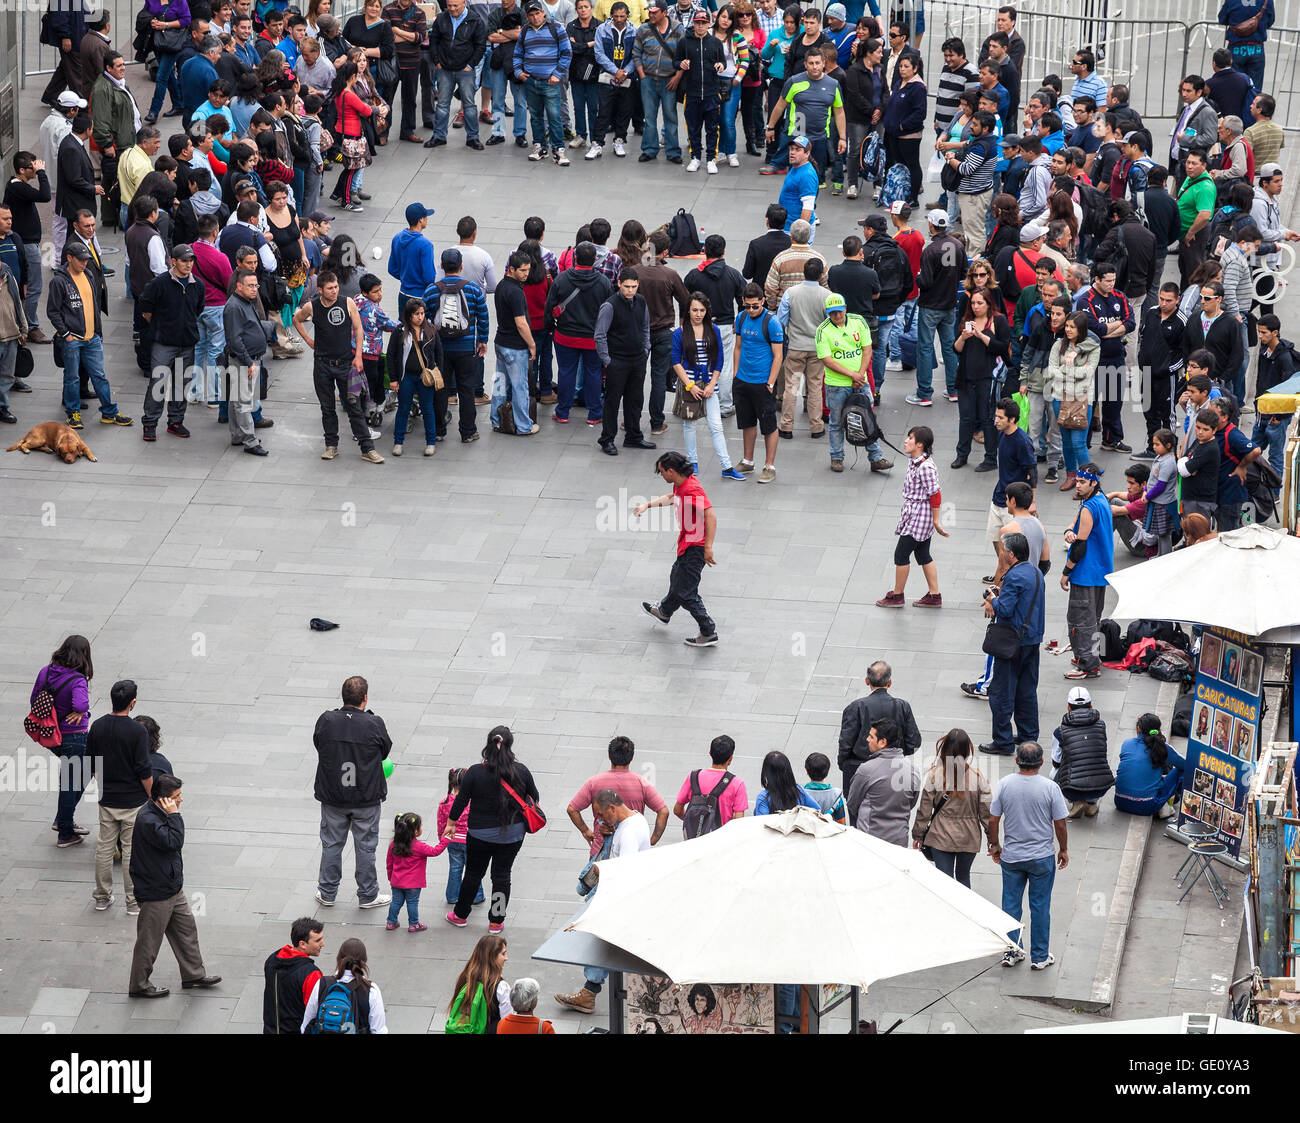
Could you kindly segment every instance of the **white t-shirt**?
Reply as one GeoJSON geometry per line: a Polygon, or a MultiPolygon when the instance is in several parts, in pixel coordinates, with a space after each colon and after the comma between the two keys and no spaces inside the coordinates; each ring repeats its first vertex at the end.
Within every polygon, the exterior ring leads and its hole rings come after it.
{"type": "MultiPolygon", "coordinates": [[[[386,1017],[382,998],[378,986],[372,983],[369,989],[369,1014],[368,1023],[371,1034],[387,1034],[386,1017]]],[[[307,1034],[317,1014],[319,1001],[321,997],[319,979],[306,1006],[300,1032],[307,1034]]],[[[350,970],[345,970],[338,980],[347,983],[354,977],[350,970]]]]}
{"type": "Polygon", "coordinates": [[[619,823],[614,833],[610,857],[616,858],[622,855],[648,850],[650,846],[650,830],[644,814],[633,814],[619,823]]]}

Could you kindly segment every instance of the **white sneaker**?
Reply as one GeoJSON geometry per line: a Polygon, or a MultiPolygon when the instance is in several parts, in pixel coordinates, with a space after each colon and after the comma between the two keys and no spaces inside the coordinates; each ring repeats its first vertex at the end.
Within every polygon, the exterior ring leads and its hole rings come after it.
{"type": "Polygon", "coordinates": [[[358,909],[370,909],[384,907],[391,903],[391,895],[385,894],[379,894],[373,900],[365,902],[358,902],[358,909]]]}
{"type": "Polygon", "coordinates": [[[893,359],[889,359],[886,363],[885,367],[887,371],[900,371],[904,368],[901,360],[893,359]]]}
{"type": "Polygon", "coordinates": [[[626,156],[626,150],[624,142],[618,139],[615,139],[613,146],[615,156],[621,158],[626,156]]]}
{"type": "Polygon", "coordinates": [[[581,136],[575,136],[569,143],[569,147],[575,149],[586,146],[588,142],[586,138],[581,136]]]}
{"type": "Polygon", "coordinates": [[[846,199],[853,200],[858,197],[858,189],[857,185],[851,185],[847,188],[846,195],[846,199]]]}
{"type": "Polygon", "coordinates": [[[706,168],[707,174],[718,174],[718,167],[716,161],[707,161],[706,168]]]}
{"type": "Polygon", "coordinates": [[[395,457],[400,457],[403,453],[403,444],[394,444],[392,451],[392,455],[395,457]]]}
{"type": "Polygon", "coordinates": [[[370,440],[378,440],[381,436],[380,431],[373,429],[368,429],[370,440]]]}
{"type": "Polygon", "coordinates": [[[566,167],[570,165],[570,161],[563,149],[557,149],[555,153],[555,162],[557,166],[566,167]]]}
{"type": "Polygon", "coordinates": [[[535,143],[532,147],[527,159],[535,162],[543,160],[547,154],[546,148],[541,143],[535,143]]]}
{"type": "Polygon", "coordinates": [[[1055,956],[1049,953],[1044,961],[1031,962],[1031,969],[1036,971],[1043,970],[1055,964],[1055,956]]]}
{"type": "Polygon", "coordinates": [[[697,158],[692,158],[687,165],[685,170],[689,173],[692,173],[698,171],[701,161],[697,158]]]}
{"type": "Polygon", "coordinates": [[[588,160],[598,159],[602,152],[602,147],[598,144],[592,144],[586,153],[584,158],[588,160]]]}
{"type": "Polygon", "coordinates": [[[730,167],[739,167],[740,163],[736,154],[732,153],[727,155],[727,162],[730,167]]]}

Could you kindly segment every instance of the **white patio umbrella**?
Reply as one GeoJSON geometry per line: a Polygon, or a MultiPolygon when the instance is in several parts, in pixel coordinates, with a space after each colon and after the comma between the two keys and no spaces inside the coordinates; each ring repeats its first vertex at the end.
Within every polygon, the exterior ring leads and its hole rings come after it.
{"type": "Polygon", "coordinates": [[[976,893],[936,870],[918,851],[888,844],[803,807],[779,815],[741,818],[699,839],[601,862],[598,893],[572,928],[597,936],[655,965],[675,983],[844,983],[866,987],[876,980],[1004,952],[1018,923],[976,893]]]}
{"type": "Polygon", "coordinates": [[[1293,576],[1300,570],[1300,539],[1255,523],[1187,548],[1108,574],[1108,582],[1119,593],[1114,618],[1184,621],[1226,628],[1257,637],[1274,629],[1300,625],[1300,585],[1293,576]]]}

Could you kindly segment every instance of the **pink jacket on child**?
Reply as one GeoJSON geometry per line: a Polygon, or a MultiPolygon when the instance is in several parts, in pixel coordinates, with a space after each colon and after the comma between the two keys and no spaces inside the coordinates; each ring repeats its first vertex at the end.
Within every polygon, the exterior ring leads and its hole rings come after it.
{"type": "Polygon", "coordinates": [[[467,840],[467,828],[470,806],[468,802],[465,809],[457,821],[453,837],[449,839],[443,837],[449,818],[450,809],[456,798],[455,793],[449,793],[439,805],[437,812],[437,831],[439,840],[432,856],[437,856],[441,854],[449,842],[454,842],[464,845],[467,840]]]}
{"type": "Polygon", "coordinates": [[[419,839],[412,841],[412,852],[410,856],[404,857],[395,856],[391,841],[387,854],[386,864],[388,879],[391,887],[403,889],[422,889],[427,887],[426,874],[426,862],[428,858],[437,856],[440,851],[419,839]]]}

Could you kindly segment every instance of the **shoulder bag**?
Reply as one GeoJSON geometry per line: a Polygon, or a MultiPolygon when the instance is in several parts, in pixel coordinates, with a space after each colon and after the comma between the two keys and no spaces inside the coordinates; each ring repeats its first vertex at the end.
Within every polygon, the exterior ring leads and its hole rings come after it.
{"type": "Polygon", "coordinates": [[[926,842],[935,819],[950,799],[946,792],[936,803],[932,812],[930,820],[920,841],[920,850],[927,861],[934,862],[933,848],[927,847],[926,842]]]}
{"type": "Polygon", "coordinates": [[[983,652],[997,659],[1009,660],[1015,658],[1021,646],[1021,642],[1029,626],[1029,622],[1033,614],[1040,591],[1044,583],[1043,578],[1035,572],[1036,580],[1035,588],[1023,626],[1018,629],[1009,622],[995,619],[988,625],[982,645],[983,652]]]}
{"type": "Polygon", "coordinates": [[[441,390],[445,388],[444,380],[440,370],[436,367],[431,368],[426,365],[423,353],[423,345],[422,340],[413,340],[412,345],[417,357],[417,361],[421,370],[421,382],[426,387],[441,390]]]}
{"type": "Polygon", "coordinates": [[[527,833],[534,834],[541,830],[546,824],[546,818],[543,812],[532,797],[519,795],[509,784],[502,780],[501,785],[505,791],[518,805],[523,815],[527,833]]]}

